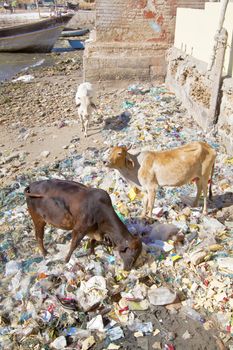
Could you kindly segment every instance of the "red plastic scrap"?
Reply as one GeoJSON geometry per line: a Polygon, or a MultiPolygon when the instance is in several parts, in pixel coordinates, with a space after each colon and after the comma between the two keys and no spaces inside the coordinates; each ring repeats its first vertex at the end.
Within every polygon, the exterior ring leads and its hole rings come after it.
{"type": "Polygon", "coordinates": [[[209,282],[206,278],[203,282],[206,287],[209,285],[209,282]]]}
{"type": "Polygon", "coordinates": [[[49,306],[47,310],[48,311],[52,314],[53,313],[55,309],[55,305],[53,304],[49,305],[49,306]]]}
{"type": "Polygon", "coordinates": [[[225,297],[223,299],[224,302],[228,302],[229,300],[229,298],[225,297]]]}
{"type": "Polygon", "coordinates": [[[173,344],[165,344],[165,345],[164,349],[167,350],[175,350],[175,348],[173,344]]]}
{"type": "Polygon", "coordinates": [[[119,310],[119,313],[122,314],[124,312],[129,310],[129,307],[127,306],[119,310]]]}

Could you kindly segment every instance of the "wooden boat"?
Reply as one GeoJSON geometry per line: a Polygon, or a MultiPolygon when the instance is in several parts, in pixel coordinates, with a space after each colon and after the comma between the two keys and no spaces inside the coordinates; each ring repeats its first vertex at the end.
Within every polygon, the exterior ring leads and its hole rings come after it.
{"type": "Polygon", "coordinates": [[[70,45],[73,49],[84,49],[85,47],[84,42],[79,40],[68,40],[70,45]]]}
{"type": "Polygon", "coordinates": [[[85,28],[87,29],[73,30],[66,30],[62,31],[61,36],[64,37],[80,36],[87,34],[89,31],[89,29],[85,28]]]}
{"type": "Polygon", "coordinates": [[[68,22],[72,18],[73,14],[67,14],[56,17],[16,26],[8,27],[4,28],[0,28],[0,52],[50,52],[63,29],[68,22]]]}

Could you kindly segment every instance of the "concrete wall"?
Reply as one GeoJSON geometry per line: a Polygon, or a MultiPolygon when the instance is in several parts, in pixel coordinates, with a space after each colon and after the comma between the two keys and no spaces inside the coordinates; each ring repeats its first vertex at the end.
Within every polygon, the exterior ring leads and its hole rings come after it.
{"type": "Polygon", "coordinates": [[[166,68],[165,61],[165,51],[173,44],[174,38],[176,12],[177,6],[204,7],[204,0],[129,0],[96,0],[96,41],[87,45],[84,54],[84,79],[92,81],[101,80],[120,80],[124,79],[133,80],[163,80],[165,75],[166,68]]]}
{"type": "MultiPolygon", "coordinates": [[[[177,9],[177,16],[175,32],[175,39],[174,46],[200,60],[208,63],[210,60],[214,43],[214,37],[216,33],[219,20],[219,17],[222,4],[219,2],[215,3],[211,2],[205,4],[205,10],[183,9],[177,9]]],[[[224,67],[223,73],[232,76],[233,72],[233,3],[229,2],[225,18],[224,25],[228,32],[228,45],[226,49],[224,67]]]]}
{"type": "MultiPolygon", "coordinates": [[[[211,76],[207,70],[207,63],[201,61],[187,54],[180,50],[173,47],[169,49],[167,56],[168,66],[166,80],[166,86],[175,93],[177,97],[181,100],[183,105],[187,108],[188,112],[204,130],[208,129],[208,122],[211,95],[213,92],[213,82],[211,76]]],[[[220,112],[218,116],[217,130],[228,153],[233,155],[233,78],[225,78],[223,81],[219,108],[220,112]]]]}
{"type": "Polygon", "coordinates": [[[220,109],[220,114],[218,120],[218,132],[224,145],[226,149],[229,154],[233,155],[233,78],[225,78],[223,82],[222,89],[222,97],[220,109]]]}

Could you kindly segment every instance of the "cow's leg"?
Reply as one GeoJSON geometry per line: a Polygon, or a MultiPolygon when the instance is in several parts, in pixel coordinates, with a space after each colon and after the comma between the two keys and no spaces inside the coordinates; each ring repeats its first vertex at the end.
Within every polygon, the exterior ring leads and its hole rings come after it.
{"type": "Polygon", "coordinates": [[[144,192],[143,195],[143,210],[141,215],[143,219],[145,216],[146,216],[148,203],[148,196],[147,192],[144,192]]]}
{"type": "Polygon", "coordinates": [[[156,185],[153,185],[148,188],[148,215],[151,219],[152,216],[152,213],[154,205],[156,193],[157,187],[156,185]]]}
{"type": "Polygon", "coordinates": [[[207,214],[207,200],[208,184],[208,178],[210,177],[206,176],[203,176],[202,179],[202,187],[204,199],[203,214],[207,214]]]}
{"type": "Polygon", "coordinates": [[[86,117],[86,118],[84,122],[84,134],[86,138],[87,136],[87,132],[89,120],[90,119],[86,117]]]}
{"type": "Polygon", "coordinates": [[[43,240],[44,236],[44,230],[46,223],[41,216],[34,212],[32,209],[28,208],[30,214],[32,218],[35,228],[35,234],[38,245],[41,252],[44,257],[45,257],[48,252],[47,251],[44,246],[43,240]]]}
{"type": "Polygon", "coordinates": [[[157,186],[155,175],[152,169],[148,170],[148,166],[144,161],[141,166],[138,172],[138,178],[141,185],[143,189],[144,195],[143,208],[142,217],[146,217],[147,209],[149,212],[149,217],[151,217],[155,199],[155,193],[157,186]]]}
{"type": "Polygon", "coordinates": [[[39,222],[35,227],[36,238],[39,246],[39,248],[41,251],[43,256],[45,257],[47,255],[48,251],[45,249],[43,241],[44,235],[44,230],[46,223],[44,222],[39,222]]]}
{"type": "Polygon", "coordinates": [[[209,198],[212,202],[213,199],[212,188],[212,181],[214,173],[214,162],[213,162],[210,173],[210,177],[209,190],[209,198]]]}
{"type": "Polygon", "coordinates": [[[97,244],[97,241],[95,239],[91,239],[90,244],[90,253],[91,255],[95,255],[95,248],[97,244]]]}
{"type": "Polygon", "coordinates": [[[194,207],[197,207],[199,203],[199,199],[202,191],[202,179],[198,178],[200,179],[197,179],[196,183],[197,191],[195,200],[193,204],[194,207]]]}
{"type": "Polygon", "coordinates": [[[78,112],[79,117],[81,124],[81,130],[83,133],[84,129],[84,123],[83,119],[82,114],[81,112],[78,112]]]}
{"type": "Polygon", "coordinates": [[[65,259],[65,262],[68,263],[70,259],[73,252],[77,247],[78,246],[85,235],[86,234],[85,231],[80,231],[74,228],[72,232],[72,238],[69,252],[65,259]]]}
{"type": "Polygon", "coordinates": [[[95,239],[91,239],[89,244],[90,252],[91,255],[95,255],[95,248],[100,244],[106,247],[112,247],[113,245],[110,241],[102,240],[100,241],[95,239]]]}

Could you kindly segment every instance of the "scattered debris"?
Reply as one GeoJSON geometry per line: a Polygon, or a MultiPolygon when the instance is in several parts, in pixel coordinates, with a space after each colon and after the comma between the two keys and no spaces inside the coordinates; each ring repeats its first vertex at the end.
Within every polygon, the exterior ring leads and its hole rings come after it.
{"type": "MultiPolygon", "coordinates": [[[[118,117],[112,105],[116,99],[114,93],[103,93],[99,98],[96,118],[105,115],[102,132],[105,142],[101,149],[93,147],[80,154],[74,149],[66,159],[42,167],[38,166],[25,174],[19,173],[8,187],[2,188],[0,194],[1,211],[0,218],[0,271],[1,275],[0,344],[1,349],[48,348],[60,349],[73,347],[84,350],[92,349],[96,350],[126,348],[133,349],[140,345],[144,348],[165,349],[186,348],[188,340],[190,349],[216,348],[215,332],[221,328],[221,341],[228,346],[232,345],[233,322],[232,305],[232,236],[231,215],[223,208],[232,206],[233,199],[229,192],[233,190],[232,164],[227,161],[228,157],[219,148],[217,139],[206,135],[195,126],[192,120],[186,116],[179,103],[164,86],[132,85],[129,89],[117,91],[122,100],[118,106],[118,117]],[[45,228],[45,243],[49,252],[45,260],[40,254],[34,235],[34,229],[27,212],[23,190],[33,180],[49,178],[70,179],[107,190],[111,197],[115,211],[133,235],[140,236],[144,244],[144,250],[133,270],[129,272],[124,271],[118,253],[111,247],[100,245],[95,249],[96,255],[90,255],[88,242],[85,238],[82,243],[75,251],[69,263],[65,265],[64,260],[70,241],[68,232],[50,227],[45,228]],[[179,146],[193,140],[205,140],[218,151],[213,183],[214,201],[210,203],[208,216],[202,216],[201,208],[193,208],[182,198],[195,197],[195,186],[191,184],[176,188],[158,188],[153,220],[139,219],[143,195],[130,187],[118,173],[103,167],[103,159],[107,159],[109,147],[119,144],[132,145],[132,153],[142,148],[163,149],[179,146]],[[119,106],[130,109],[119,115],[119,106]],[[207,320],[216,321],[213,327],[207,327],[207,320]],[[197,337],[201,342],[196,345],[197,337]]],[[[11,159],[1,154],[1,173],[5,175],[13,163],[22,159],[17,155],[11,159]]]]}

